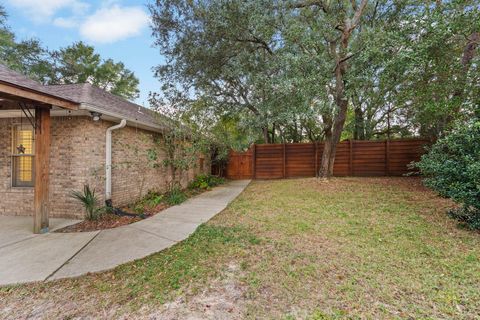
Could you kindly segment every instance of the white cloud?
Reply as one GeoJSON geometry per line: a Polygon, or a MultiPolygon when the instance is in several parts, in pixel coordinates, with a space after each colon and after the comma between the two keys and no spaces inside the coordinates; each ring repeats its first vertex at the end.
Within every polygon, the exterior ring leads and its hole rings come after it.
{"type": "Polygon", "coordinates": [[[80,33],[83,38],[98,43],[111,43],[131,37],[139,35],[149,22],[149,17],[145,11],[140,7],[121,7],[118,5],[114,5],[110,7],[99,9],[82,23],[80,27],[80,33]]]}
{"type": "Polygon", "coordinates": [[[10,4],[20,9],[33,20],[36,22],[50,22],[50,20],[59,10],[66,9],[70,10],[74,15],[79,15],[84,13],[89,8],[89,4],[78,0],[9,0],[10,4]]]}
{"type": "Polygon", "coordinates": [[[78,20],[73,17],[69,18],[60,17],[53,19],[53,25],[64,28],[73,28],[78,26],[78,20]]]}

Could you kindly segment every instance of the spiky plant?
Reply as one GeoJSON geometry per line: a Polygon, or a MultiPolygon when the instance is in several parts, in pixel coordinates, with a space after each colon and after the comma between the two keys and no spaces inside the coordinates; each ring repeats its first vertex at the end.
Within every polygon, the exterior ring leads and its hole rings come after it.
{"type": "Polygon", "coordinates": [[[84,186],[83,191],[72,191],[70,196],[75,199],[81,202],[85,209],[87,213],[86,218],[88,220],[95,220],[99,218],[104,211],[104,207],[98,207],[99,200],[95,193],[95,190],[90,188],[88,184],[84,186]]]}

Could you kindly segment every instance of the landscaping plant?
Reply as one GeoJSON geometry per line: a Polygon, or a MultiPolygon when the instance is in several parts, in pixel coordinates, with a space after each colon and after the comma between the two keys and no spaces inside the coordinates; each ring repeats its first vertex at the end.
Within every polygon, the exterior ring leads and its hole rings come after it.
{"type": "Polygon", "coordinates": [[[75,199],[81,202],[85,209],[87,214],[86,217],[87,220],[96,220],[106,211],[104,207],[99,207],[98,204],[99,200],[95,193],[95,190],[90,188],[88,184],[84,186],[83,191],[72,191],[70,196],[75,199]]]}
{"type": "Polygon", "coordinates": [[[417,164],[425,178],[425,184],[429,187],[438,192],[441,196],[450,198],[462,205],[461,208],[451,210],[449,214],[474,229],[480,229],[480,119],[476,118],[468,123],[457,126],[452,132],[445,137],[437,141],[432,147],[428,154],[424,155],[419,163],[417,164]]]}
{"type": "Polygon", "coordinates": [[[173,185],[166,194],[165,201],[170,205],[177,205],[187,200],[187,196],[182,190],[179,185],[173,185]]]}
{"type": "Polygon", "coordinates": [[[194,180],[189,184],[189,188],[192,189],[202,189],[206,190],[224,183],[225,179],[221,177],[216,176],[209,174],[201,174],[196,176],[194,180]]]}

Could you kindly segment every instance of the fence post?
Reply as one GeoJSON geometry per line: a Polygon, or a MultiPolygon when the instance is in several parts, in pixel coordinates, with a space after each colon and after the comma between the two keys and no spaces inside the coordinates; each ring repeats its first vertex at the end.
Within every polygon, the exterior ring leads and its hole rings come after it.
{"type": "Polygon", "coordinates": [[[315,150],[315,162],[314,166],[315,170],[315,177],[318,178],[318,141],[316,141],[314,142],[315,150]]]}
{"type": "Polygon", "coordinates": [[[390,142],[388,138],[387,139],[385,142],[385,175],[388,176],[390,175],[389,169],[390,155],[390,142]]]}
{"type": "Polygon", "coordinates": [[[349,140],[349,175],[352,176],[353,176],[353,146],[354,140],[350,139],[349,140]]]}
{"type": "Polygon", "coordinates": [[[287,144],[283,143],[283,178],[286,178],[286,145],[287,144]]]}
{"type": "Polygon", "coordinates": [[[254,143],[252,147],[252,179],[255,179],[256,177],[256,144],[254,143]]]}

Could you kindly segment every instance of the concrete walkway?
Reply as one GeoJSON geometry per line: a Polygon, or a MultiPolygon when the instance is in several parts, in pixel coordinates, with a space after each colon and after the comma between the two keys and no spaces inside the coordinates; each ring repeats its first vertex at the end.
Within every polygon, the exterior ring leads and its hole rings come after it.
{"type": "MultiPolygon", "coordinates": [[[[250,181],[233,181],[190,199],[180,205],[169,208],[150,218],[128,225],[116,228],[93,232],[73,233],[52,233],[41,235],[30,235],[23,239],[0,239],[0,285],[74,277],[91,272],[103,271],[133,260],[139,259],[167,248],[185,239],[196,230],[199,225],[207,221],[220,212],[245,189],[250,181]]],[[[3,223],[0,230],[3,234],[3,223]]]]}

